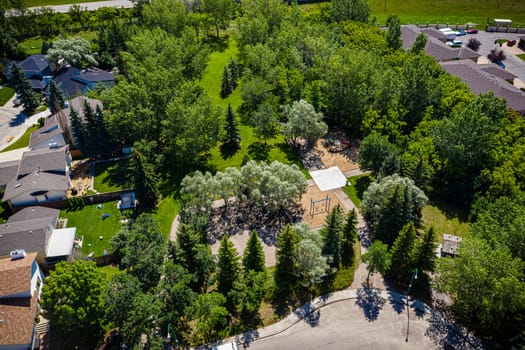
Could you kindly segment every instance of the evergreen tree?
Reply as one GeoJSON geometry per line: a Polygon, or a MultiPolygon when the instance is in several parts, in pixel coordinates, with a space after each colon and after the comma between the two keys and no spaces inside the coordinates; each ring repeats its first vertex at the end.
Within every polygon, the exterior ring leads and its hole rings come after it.
{"type": "Polygon", "coordinates": [[[71,132],[73,140],[72,140],[76,148],[78,149],[85,155],[87,141],[88,139],[85,125],[74,108],[70,108],[70,114],[71,132]]]}
{"type": "Polygon", "coordinates": [[[10,83],[13,87],[18,97],[23,105],[25,110],[29,112],[34,111],[39,104],[38,97],[33,91],[28,79],[25,77],[23,69],[17,64],[13,63],[10,68],[10,83]]]}
{"type": "Polygon", "coordinates": [[[239,70],[237,62],[232,58],[230,58],[229,65],[228,65],[232,90],[232,91],[237,87],[239,79],[239,70]]]}
{"type": "Polygon", "coordinates": [[[93,132],[95,129],[97,134],[98,150],[103,156],[107,156],[111,154],[113,150],[113,141],[105,123],[103,111],[99,104],[97,105],[94,113],[92,123],[93,121],[93,132]]]}
{"type": "Polygon", "coordinates": [[[414,258],[414,265],[423,271],[433,272],[435,265],[435,232],[433,227],[429,227],[431,228],[426,232],[422,238],[422,240],[417,243],[415,247],[414,258]]]}
{"type": "Polygon", "coordinates": [[[336,205],[326,218],[325,224],[321,231],[321,234],[324,238],[324,242],[322,250],[322,254],[327,257],[329,263],[332,268],[339,268],[342,256],[342,244],[343,218],[340,206],[336,205]]]}
{"type": "Polygon", "coordinates": [[[397,50],[402,48],[401,30],[400,25],[400,20],[398,16],[393,15],[389,15],[386,22],[388,28],[386,40],[389,48],[393,50],[397,50]]]}
{"type": "Polygon", "coordinates": [[[297,262],[295,257],[297,248],[298,238],[297,234],[290,225],[287,225],[277,238],[276,261],[276,267],[274,276],[276,289],[275,292],[275,296],[276,300],[282,300],[289,297],[294,290],[298,282],[297,279],[298,274],[297,267],[297,262]]]}
{"type": "Polygon", "coordinates": [[[262,272],[265,271],[265,258],[262,245],[258,237],[257,231],[253,230],[250,235],[243,257],[242,263],[244,268],[245,273],[251,270],[258,272],[262,272]]]}
{"type": "Polygon", "coordinates": [[[218,253],[217,274],[217,291],[227,297],[227,306],[231,311],[233,307],[232,299],[229,295],[233,288],[234,284],[239,278],[240,267],[239,256],[233,244],[229,239],[227,235],[224,235],[221,241],[218,253]]]}
{"type": "Polygon", "coordinates": [[[235,115],[232,109],[231,104],[228,104],[228,109],[227,111],[225,128],[226,136],[224,141],[228,144],[238,146],[240,142],[241,137],[240,137],[235,115]]]}
{"type": "Polygon", "coordinates": [[[345,223],[343,228],[342,237],[342,264],[345,266],[349,266],[353,263],[354,257],[354,252],[353,247],[358,235],[357,232],[358,219],[355,209],[353,209],[347,213],[345,223]]]}
{"type": "Polygon", "coordinates": [[[414,267],[414,263],[413,254],[416,235],[415,227],[412,221],[403,227],[390,250],[391,256],[391,265],[389,273],[392,278],[399,283],[406,283],[414,267]]]}
{"type": "Polygon", "coordinates": [[[156,143],[154,142],[138,141],[133,144],[133,149],[128,166],[131,182],[134,186],[137,196],[144,206],[153,206],[157,200],[158,194],[158,187],[159,177],[154,165],[148,156],[151,150],[155,148],[156,143]]]}
{"type": "Polygon", "coordinates": [[[65,108],[65,98],[62,91],[55,82],[54,80],[51,80],[48,87],[47,104],[49,108],[53,114],[65,108]]]}
{"type": "Polygon", "coordinates": [[[222,79],[221,86],[221,97],[224,98],[231,94],[232,90],[232,86],[231,81],[230,74],[228,70],[228,66],[224,66],[222,79]]]}
{"type": "Polygon", "coordinates": [[[83,107],[83,113],[86,137],[86,142],[84,155],[91,157],[95,156],[99,149],[99,145],[98,147],[100,141],[96,124],[95,117],[95,112],[89,103],[85,99],[83,107]]]}

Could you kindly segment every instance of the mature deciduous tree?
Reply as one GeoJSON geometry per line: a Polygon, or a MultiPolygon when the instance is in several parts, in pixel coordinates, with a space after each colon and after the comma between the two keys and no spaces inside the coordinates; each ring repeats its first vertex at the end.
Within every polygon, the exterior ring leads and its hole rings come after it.
{"type": "Polygon", "coordinates": [[[47,53],[47,59],[55,65],[64,65],[69,64],[75,67],[81,68],[84,64],[93,65],[97,65],[97,61],[92,54],[89,42],[83,38],[75,37],[76,38],[64,39],[59,39],[53,42],[52,46],[47,53]]]}
{"type": "Polygon", "coordinates": [[[337,21],[343,21],[348,20],[367,23],[370,13],[370,8],[369,4],[367,0],[336,0],[332,2],[331,15],[332,20],[337,21]]]}
{"type": "Polygon", "coordinates": [[[380,241],[375,241],[369,248],[368,252],[364,253],[361,258],[363,262],[367,264],[367,269],[368,273],[367,278],[367,286],[370,286],[369,279],[373,273],[378,272],[384,274],[388,271],[391,265],[391,256],[388,250],[388,246],[380,241]]]}
{"type": "Polygon", "coordinates": [[[398,148],[393,144],[389,142],[387,137],[377,133],[373,133],[364,138],[359,149],[359,159],[361,168],[365,170],[372,170],[374,177],[380,174],[387,176],[398,172],[400,165],[398,148]]]}
{"type": "Polygon", "coordinates": [[[122,327],[128,318],[133,309],[133,302],[135,298],[141,292],[141,283],[136,277],[126,273],[119,273],[114,275],[105,291],[104,298],[105,319],[110,322],[116,327],[122,327]]]}
{"type": "Polygon", "coordinates": [[[228,315],[228,311],[224,306],[226,302],[226,298],[222,294],[215,292],[210,293],[200,294],[197,298],[193,306],[195,310],[194,312],[196,321],[196,327],[200,335],[201,340],[204,342],[209,342],[215,340],[219,337],[220,331],[226,324],[228,315]]]}
{"type": "Polygon", "coordinates": [[[57,349],[71,349],[78,345],[89,346],[95,345],[102,334],[102,324],[104,312],[103,292],[106,286],[106,282],[103,275],[93,262],[78,260],[71,263],[57,263],[55,270],[51,272],[43,288],[41,303],[56,340],[55,345],[57,349]]]}
{"type": "Polygon", "coordinates": [[[308,142],[313,145],[318,138],[324,135],[329,130],[323,119],[324,117],[322,113],[315,111],[313,105],[303,100],[299,101],[295,101],[290,105],[285,105],[283,108],[282,115],[286,122],[283,124],[283,132],[286,137],[292,140],[295,146],[298,144],[298,138],[304,139],[308,142]]]}
{"type": "Polygon", "coordinates": [[[397,50],[402,48],[401,30],[399,17],[394,15],[389,15],[386,22],[388,28],[386,40],[389,48],[393,50],[397,50]]]}
{"type": "Polygon", "coordinates": [[[304,225],[302,229],[300,230],[299,241],[296,246],[295,257],[297,268],[296,275],[301,286],[308,288],[313,285],[321,283],[324,277],[329,273],[330,268],[327,257],[322,254],[323,239],[319,232],[315,231],[304,225]]]}
{"type": "Polygon", "coordinates": [[[426,34],[422,33],[419,33],[414,42],[410,51],[415,54],[419,54],[423,52],[425,48],[427,42],[427,38],[426,34]]]}

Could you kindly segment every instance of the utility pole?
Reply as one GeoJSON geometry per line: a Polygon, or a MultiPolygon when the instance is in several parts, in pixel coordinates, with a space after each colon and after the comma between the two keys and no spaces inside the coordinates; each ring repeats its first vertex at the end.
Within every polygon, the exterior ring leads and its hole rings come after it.
{"type": "Polygon", "coordinates": [[[408,342],[409,334],[409,293],[413,283],[414,279],[418,279],[417,278],[418,269],[417,266],[413,274],[412,275],[407,291],[407,299],[406,303],[407,313],[407,332],[405,341],[408,342]]]}

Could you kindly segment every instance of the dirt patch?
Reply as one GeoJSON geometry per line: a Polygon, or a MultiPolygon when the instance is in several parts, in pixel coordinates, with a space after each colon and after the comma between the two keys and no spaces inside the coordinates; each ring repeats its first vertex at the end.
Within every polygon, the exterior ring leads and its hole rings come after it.
{"type": "Polygon", "coordinates": [[[307,192],[301,199],[301,205],[304,209],[303,220],[309,224],[313,228],[319,228],[323,226],[329,212],[338,204],[345,213],[344,207],[335,194],[334,190],[321,192],[319,188],[315,184],[308,187],[307,192]],[[311,213],[311,200],[316,201],[327,198],[327,195],[330,199],[330,205],[328,210],[325,202],[319,202],[314,205],[313,212],[313,216],[311,213]]]}
{"type": "Polygon", "coordinates": [[[332,132],[317,141],[314,147],[301,149],[300,155],[306,168],[310,171],[328,168],[336,166],[343,172],[354,170],[359,168],[358,159],[358,152],[359,142],[355,140],[348,140],[342,132],[332,132]]]}
{"type": "Polygon", "coordinates": [[[68,192],[68,197],[74,197],[78,196],[87,195],[92,183],[92,177],[90,176],[91,162],[84,160],[77,161],[73,161],[71,165],[70,178],[71,176],[71,188],[68,192]],[[72,194],[74,193],[73,189],[76,190],[76,194],[72,194]]]}

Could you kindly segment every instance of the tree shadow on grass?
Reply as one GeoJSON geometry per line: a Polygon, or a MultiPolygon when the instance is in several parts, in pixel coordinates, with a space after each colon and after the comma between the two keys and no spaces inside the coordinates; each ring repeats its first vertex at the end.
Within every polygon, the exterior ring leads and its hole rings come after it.
{"type": "Polygon", "coordinates": [[[369,175],[365,175],[357,178],[355,183],[355,187],[356,193],[358,198],[362,200],[363,198],[364,193],[368,188],[370,184],[372,181],[372,177],[369,175]]]}
{"type": "Polygon", "coordinates": [[[219,38],[215,36],[209,36],[205,37],[203,41],[211,47],[212,52],[219,51],[217,52],[222,52],[228,48],[229,36],[230,35],[225,35],[219,38]]]}
{"type": "Polygon", "coordinates": [[[221,156],[223,159],[227,159],[230,158],[237,153],[237,152],[240,148],[240,145],[236,144],[228,143],[222,143],[220,147],[221,156]]]}
{"type": "Polygon", "coordinates": [[[268,160],[269,156],[270,149],[271,147],[267,144],[262,143],[262,142],[257,141],[248,146],[248,153],[252,159],[259,161],[264,161],[268,160]]]}
{"type": "Polygon", "coordinates": [[[365,287],[357,289],[357,296],[356,305],[360,307],[363,311],[365,318],[370,322],[377,320],[380,312],[386,301],[380,296],[378,289],[373,288],[369,288],[364,286],[365,287]]]}

